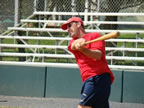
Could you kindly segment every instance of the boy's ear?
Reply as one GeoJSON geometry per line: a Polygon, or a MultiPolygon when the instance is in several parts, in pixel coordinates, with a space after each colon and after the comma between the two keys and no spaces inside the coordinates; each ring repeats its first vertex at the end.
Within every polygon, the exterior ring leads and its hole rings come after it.
{"type": "Polygon", "coordinates": [[[79,22],[77,23],[78,27],[81,27],[81,23],[79,22]]]}

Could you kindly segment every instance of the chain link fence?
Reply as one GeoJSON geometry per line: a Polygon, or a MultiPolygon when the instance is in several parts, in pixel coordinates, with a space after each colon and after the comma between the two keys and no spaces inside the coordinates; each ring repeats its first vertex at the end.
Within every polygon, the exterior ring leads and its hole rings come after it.
{"type": "MultiPolygon", "coordinates": [[[[60,12],[139,12],[144,12],[144,1],[142,0],[18,0],[19,2],[18,9],[19,20],[22,19],[24,19],[31,15],[35,11],[41,11],[60,12]]],[[[4,32],[7,28],[7,27],[14,26],[15,8],[15,1],[17,0],[0,0],[0,33],[4,32]]],[[[138,18],[138,20],[143,20],[143,18],[138,18]]]]}
{"type": "MultiPolygon", "coordinates": [[[[7,27],[11,27],[14,26],[15,8],[15,0],[0,0],[0,34],[4,32],[6,29],[7,31],[7,27]]],[[[18,11],[19,19],[26,18],[32,14],[34,9],[34,0],[19,0],[19,5],[17,11],[18,9],[19,13],[18,11]]]]}
{"type": "Polygon", "coordinates": [[[9,26],[13,26],[14,20],[14,0],[0,0],[0,33],[1,33],[9,26]]]}
{"type": "Polygon", "coordinates": [[[67,12],[85,12],[83,11],[92,12],[137,12],[135,11],[139,12],[143,12],[144,8],[144,1],[142,0],[35,0],[37,1],[36,3],[36,7],[37,7],[36,11],[50,11],[67,12]]]}

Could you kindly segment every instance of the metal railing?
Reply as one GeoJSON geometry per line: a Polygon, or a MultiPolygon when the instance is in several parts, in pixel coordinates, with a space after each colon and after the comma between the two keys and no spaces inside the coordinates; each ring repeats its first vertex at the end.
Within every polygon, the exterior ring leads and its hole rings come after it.
{"type": "Polygon", "coordinates": [[[108,16],[144,16],[144,14],[136,13],[92,13],[78,12],[80,13],[72,12],[73,13],[67,12],[34,12],[33,17],[34,18],[30,18],[21,20],[21,24],[19,26],[15,27],[9,27],[9,32],[0,36],[1,43],[0,44],[1,51],[0,54],[0,58],[3,58],[0,62],[0,64],[7,64],[13,65],[11,64],[24,65],[47,66],[58,65],[63,67],[64,66],[73,67],[73,63],[75,68],[76,67],[78,66],[75,64],[74,56],[67,50],[67,46],[69,41],[71,39],[67,33],[60,28],[61,24],[65,22],[68,19],[63,19],[62,16],[75,16],[79,15],[80,17],[84,18],[84,24],[90,26],[95,26],[95,28],[91,27],[86,27],[86,32],[99,32],[103,34],[115,31],[119,31],[122,35],[134,35],[136,36],[131,39],[126,38],[128,37],[115,39],[106,40],[106,43],[111,43],[114,47],[110,47],[106,46],[106,58],[111,68],[124,69],[137,69],[144,70],[143,64],[144,58],[144,53],[143,55],[144,47],[144,31],[141,29],[133,30],[127,29],[123,30],[119,29],[115,30],[110,30],[108,29],[104,30],[99,28],[99,25],[104,24],[108,24],[131,25],[144,25],[144,22],[140,21],[140,22],[133,21],[129,22],[125,21],[99,21],[99,19],[89,19],[89,17],[108,16]],[[46,17],[50,15],[51,16],[59,16],[60,19],[56,19],[52,17],[49,19],[46,17]],[[25,61],[21,62],[16,59],[20,57],[24,57],[25,61]],[[18,32],[24,32],[25,35],[18,36],[18,32]],[[18,49],[20,49],[20,48],[26,51],[24,52],[19,52],[18,49]],[[54,26],[48,26],[46,25],[52,22],[54,26]],[[30,26],[29,28],[29,24],[39,24],[36,26],[30,26]],[[11,61],[10,62],[8,58],[16,58],[11,61]],[[17,41],[21,41],[21,44],[17,44],[17,41]],[[43,33],[47,33],[44,36],[43,33]],[[28,41],[33,41],[35,42],[30,42],[28,41]],[[8,49],[12,49],[12,51],[10,50],[8,49]],[[59,35],[61,36],[56,36],[59,35]]]}

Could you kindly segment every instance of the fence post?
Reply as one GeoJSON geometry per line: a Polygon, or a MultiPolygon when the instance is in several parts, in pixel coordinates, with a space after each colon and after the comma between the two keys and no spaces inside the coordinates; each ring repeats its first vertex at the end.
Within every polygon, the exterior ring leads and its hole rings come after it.
{"type": "MultiPolygon", "coordinates": [[[[88,0],[86,0],[85,3],[85,12],[88,13],[88,0]]],[[[85,16],[84,21],[88,22],[86,21],[88,21],[88,17],[85,13],[85,15],[84,18],[85,16]]]]}
{"type": "Polygon", "coordinates": [[[98,0],[97,3],[97,12],[99,12],[100,8],[100,0],[98,0]]]}
{"type": "Polygon", "coordinates": [[[45,0],[44,3],[44,11],[47,11],[47,0],[45,0]]]}
{"type": "Polygon", "coordinates": [[[34,0],[34,12],[38,11],[37,10],[37,0],[34,0]]]}
{"type": "Polygon", "coordinates": [[[15,0],[15,8],[14,21],[14,26],[17,26],[19,18],[19,7],[18,9],[19,5],[19,0],[15,0]]]}

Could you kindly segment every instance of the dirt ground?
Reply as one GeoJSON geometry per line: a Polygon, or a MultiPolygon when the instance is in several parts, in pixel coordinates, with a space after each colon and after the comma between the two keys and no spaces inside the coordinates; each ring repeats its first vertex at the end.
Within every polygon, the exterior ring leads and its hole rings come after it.
{"type": "MultiPolygon", "coordinates": [[[[11,96],[0,96],[0,108],[77,108],[77,104],[79,103],[79,99],[67,98],[47,98],[31,97],[27,97],[11,96]]],[[[110,108],[144,108],[144,104],[129,103],[125,103],[113,102],[110,101],[110,108]]]]}

